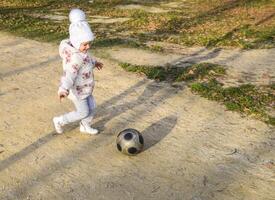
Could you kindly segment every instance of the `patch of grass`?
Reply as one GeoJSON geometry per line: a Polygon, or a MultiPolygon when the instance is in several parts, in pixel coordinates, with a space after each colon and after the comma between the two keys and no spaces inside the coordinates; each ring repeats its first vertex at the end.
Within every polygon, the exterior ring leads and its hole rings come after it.
{"type": "Polygon", "coordinates": [[[261,7],[266,5],[267,4],[274,2],[275,1],[269,0],[256,0],[252,1],[254,0],[251,1],[247,0],[242,2],[242,6],[249,7],[261,7]]]}
{"type": "Polygon", "coordinates": [[[274,125],[275,119],[267,113],[267,109],[274,107],[275,92],[275,88],[274,84],[272,85],[257,87],[250,84],[246,84],[235,87],[224,88],[222,84],[217,81],[217,77],[226,75],[226,71],[224,67],[216,64],[206,63],[195,64],[184,68],[182,67],[175,67],[171,66],[166,68],[161,66],[156,67],[150,66],[133,65],[128,63],[120,63],[120,66],[127,71],[145,74],[149,79],[153,79],[157,81],[168,81],[172,82],[185,81],[191,89],[191,91],[204,97],[213,100],[223,103],[228,110],[235,111],[249,115],[261,120],[269,124],[274,125]]]}
{"type": "Polygon", "coordinates": [[[196,80],[211,79],[212,77],[216,77],[225,75],[226,73],[226,72],[225,68],[219,65],[210,63],[198,63],[200,64],[195,64],[184,68],[184,69],[183,73],[179,74],[176,79],[176,81],[191,81],[196,80]]]}
{"type": "Polygon", "coordinates": [[[204,97],[207,97],[208,99],[215,100],[219,100],[221,97],[222,86],[217,80],[213,78],[207,82],[195,82],[190,84],[191,91],[195,92],[199,94],[204,97]]]}
{"type": "Polygon", "coordinates": [[[25,15],[19,12],[16,14],[8,15],[4,15],[0,13],[0,26],[2,30],[8,31],[16,34],[22,36],[33,39],[50,42],[55,41],[60,41],[62,37],[63,38],[67,37],[68,32],[67,34],[66,27],[63,25],[58,25],[53,22],[49,20],[42,20],[25,15]]]}
{"type": "Polygon", "coordinates": [[[247,84],[242,85],[238,87],[223,88],[221,84],[214,79],[207,82],[200,83],[198,82],[191,84],[191,90],[196,93],[211,100],[218,101],[224,103],[228,110],[236,111],[250,115],[254,116],[254,117],[264,121],[269,124],[274,125],[274,118],[267,114],[267,108],[273,105],[275,97],[273,89],[273,92],[267,89],[270,86],[262,87],[257,87],[253,85],[247,84]]]}
{"type": "Polygon", "coordinates": [[[217,77],[225,74],[225,69],[221,66],[214,64],[208,63],[204,63],[196,64],[186,67],[179,67],[167,66],[169,67],[157,66],[158,67],[148,66],[134,65],[127,63],[120,63],[120,66],[125,70],[131,72],[136,72],[145,74],[149,79],[153,79],[159,81],[173,81],[177,82],[182,81],[189,81],[196,80],[209,79],[214,76],[217,77]]]}
{"type": "Polygon", "coordinates": [[[162,46],[156,45],[152,45],[152,46],[147,48],[150,50],[156,52],[164,52],[164,48],[162,46]]]}
{"type": "Polygon", "coordinates": [[[250,48],[262,48],[267,47],[272,48],[274,46],[275,40],[275,26],[271,28],[272,29],[268,28],[264,29],[264,27],[261,31],[257,30],[252,30],[253,34],[257,36],[257,38],[256,38],[249,43],[247,43],[247,46],[250,48]]]}
{"type": "Polygon", "coordinates": [[[164,73],[167,71],[162,67],[158,67],[146,66],[134,65],[127,63],[120,63],[119,65],[125,70],[129,72],[143,73],[144,74],[148,77],[146,78],[153,79],[158,81],[162,81],[167,80],[167,73],[164,73]]]}
{"type": "MultiPolygon", "coordinates": [[[[63,39],[68,37],[68,32],[69,22],[65,20],[60,23],[47,19],[35,18],[26,14],[22,11],[17,11],[17,13],[5,13],[3,14],[0,9],[0,27],[2,30],[10,32],[20,36],[40,41],[49,42],[54,42],[59,43],[63,39]]],[[[116,45],[122,45],[130,47],[144,47],[146,46],[142,43],[133,39],[123,38],[121,36],[115,37],[107,37],[105,32],[101,33],[100,31],[97,31],[101,29],[95,29],[96,40],[94,42],[93,47],[106,47],[116,45]]]]}
{"type": "Polygon", "coordinates": [[[46,5],[50,2],[52,1],[42,0],[1,0],[0,6],[7,7],[22,7],[22,6],[26,7],[30,7],[42,5],[46,5]]]}
{"type": "Polygon", "coordinates": [[[275,41],[275,26],[273,27],[263,27],[259,30],[260,29],[256,29],[249,25],[243,25],[239,27],[238,27],[227,33],[223,36],[218,38],[207,39],[206,44],[206,46],[210,47],[221,46],[227,46],[230,44],[234,46],[234,45],[242,47],[246,49],[253,48],[253,49],[262,48],[271,48],[273,45],[275,41]]]}
{"type": "Polygon", "coordinates": [[[124,46],[140,48],[145,48],[145,45],[142,43],[136,42],[138,41],[124,39],[122,38],[98,38],[100,39],[96,39],[93,44],[93,47],[106,47],[119,45],[124,46]]]}
{"type": "Polygon", "coordinates": [[[270,117],[269,115],[267,123],[272,125],[275,126],[275,117],[270,117]]]}
{"type": "MultiPolygon", "coordinates": [[[[46,20],[51,25],[51,29],[43,23],[46,19],[39,19],[32,17],[23,17],[25,22],[20,24],[21,28],[18,28],[18,20],[20,21],[22,16],[26,16],[31,13],[46,14],[55,14],[56,12],[68,15],[70,9],[74,7],[79,7],[86,11],[88,18],[94,15],[98,15],[110,17],[126,17],[131,19],[129,21],[110,24],[91,24],[93,31],[96,33],[97,39],[105,40],[105,45],[107,45],[106,41],[110,41],[110,45],[114,44],[112,38],[121,38],[122,34],[127,39],[132,38],[139,43],[144,43],[150,41],[158,41],[171,42],[187,46],[198,45],[212,47],[227,46],[245,48],[271,48],[275,46],[274,35],[274,29],[275,25],[274,14],[274,0],[242,0],[238,1],[216,0],[207,1],[197,0],[191,0],[182,3],[183,7],[173,8],[169,12],[161,13],[151,13],[137,9],[120,9],[115,6],[122,5],[133,4],[131,0],[95,0],[92,4],[85,0],[15,0],[2,0],[0,4],[0,27],[19,35],[32,38],[45,41],[53,41],[67,35],[68,24],[68,20],[58,23],[50,20],[46,20]],[[51,36],[46,36],[49,34],[55,34],[51,36]],[[40,26],[37,20],[41,21],[40,26]],[[29,33],[34,31],[37,34],[29,33]],[[52,29],[54,32],[48,32],[52,29]],[[39,27],[42,31],[38,31],[39,27]],[[62,29],[61,33],[59,29],[62,29]]],[[[134,4],[151,6],[156,7],[161,7],[160,1],[139,1],[134,4]]]]}

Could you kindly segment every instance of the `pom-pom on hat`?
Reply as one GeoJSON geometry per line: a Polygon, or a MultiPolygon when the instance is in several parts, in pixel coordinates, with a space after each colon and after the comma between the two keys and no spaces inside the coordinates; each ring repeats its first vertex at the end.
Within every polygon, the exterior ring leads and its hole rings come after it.
{"type": "Polygon", "coordinates": [[[75,23],[81,21],[86,21],[86,16],[84,12],[82,10],[78,9],[73,9],[70,11],[69,18],[69,19],[71,23],[75,23]]]}
{"type": "Polygon", "coordinates": [[[86,22],[86,17],[84,12],[82,10],[78,9],[73,9],[70,11],[69,18],[69,19],[71,23],[69,28],[70,40],[70,41],[75,48],[78,49],[80,48],[81,43],[85,42],[89,42],[94,40],[94,34],[93,34],[87,21],[86,22]]]}

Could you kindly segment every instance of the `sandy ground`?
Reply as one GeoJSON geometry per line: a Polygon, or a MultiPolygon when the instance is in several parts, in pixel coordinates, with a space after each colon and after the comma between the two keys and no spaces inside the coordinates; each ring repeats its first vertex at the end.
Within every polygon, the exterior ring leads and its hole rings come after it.
{"type": "Polygon", "coordinates": [[[179,67],[185,67],[197,63],[209,62],[222,65],[226,67],[228,75],[224,80],[219,80],[227,86],[234,86],[246,83],[249,83],[257,85],[265,85],[275,83],[275,56],[275,49],[246,50],[234,49],[207,49],[203,47],[185,48],[181,46],[173,44],[161,43],[160,42],[156,43],[150,42],[148,46],[156,45],[162,47],[165,51],[165,53],[154,53],[149,51],[145,51],[140,49],[115,47],[104,51],[105,57],[120,62],[125,62],[133,64],[155,66],[164,66],[171,65],[179,67]],[[125,52],[127,52],[127,56],[125,56],[125,52]]]}
{"type": "Polygon", "coordinates": [[[192,94],[184,84],[175,86],[165,83],[158,83],[148,80],[143,76],[125,72],[112,60],[100,59],[105,65],[103,71],[95,71],[96,79],[95,97],[97,102],[97,115],[93,125],[101,130],[101,134],[93,137],[81,134],[76,123],[67,127],[65,134],[56,135],[52,126],[52,117],[73,109],[72,104],[67,100],[60,103],[57,98],[57,90],[61,68],[61,64],[56,45],[33,41],[0,33],[0,106],[0,199],[48,199],[120,199],[154,199],[215,200],[240,199],[275,200],[275,174],[275,138],[274,129],[259,121],[242,117],[237,113],[226,111],[224,106],[192,94]],[[133,157],[124,156],[116,150],[115,141],[118,132],[129,127],[135,128],[141,131],[145,139],[145,150],[137,156],[133,157]]]}

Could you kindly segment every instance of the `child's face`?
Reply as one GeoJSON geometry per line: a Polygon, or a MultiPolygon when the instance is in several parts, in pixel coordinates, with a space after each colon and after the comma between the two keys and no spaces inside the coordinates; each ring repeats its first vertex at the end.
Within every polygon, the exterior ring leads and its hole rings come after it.
{"type": "Polygon", "coordinates": [[[90,42],[85,42],[81,43],[79,50],[81,52],[86,53],[90,48],[91,47],[90,42]]]}

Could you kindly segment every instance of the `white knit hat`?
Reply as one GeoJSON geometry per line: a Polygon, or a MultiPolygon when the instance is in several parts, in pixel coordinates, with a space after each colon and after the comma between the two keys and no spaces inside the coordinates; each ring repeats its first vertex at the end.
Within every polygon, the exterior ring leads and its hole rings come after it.
{"type": "Polygon", "coordinates": [[[82,10],[78,9],[72,9],[69,15],[69,19],[71,23],[69,28],[70,40],[70,41],[75,48],[78,49],[80,48],[81,43],[85,42],[89,42],[94,40],[94,35],[91,30],[87,21],[86,22],[86,17],[84,12],[82,10]]]}

